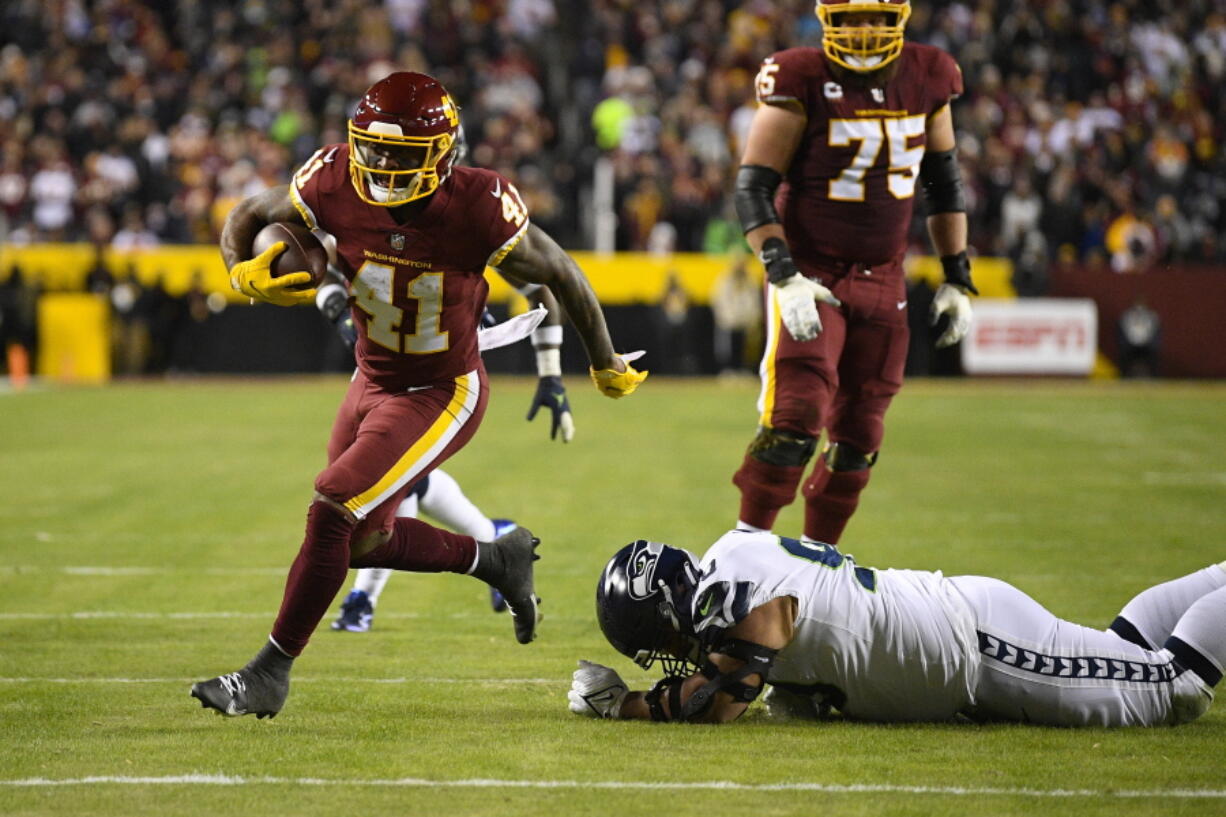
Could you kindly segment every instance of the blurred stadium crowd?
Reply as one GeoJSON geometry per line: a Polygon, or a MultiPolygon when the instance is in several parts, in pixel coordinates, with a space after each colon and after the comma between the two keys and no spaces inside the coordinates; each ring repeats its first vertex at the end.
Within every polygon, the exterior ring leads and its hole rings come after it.
{"type": "MultiPolygon", "coordinates": [[[[821,44],[811,0],[136,0],[6,0],[0,9],[0,232],[8,242],[86,241],[126,248],[166,243],[213,242],[232,203],[289,175],[318,145],[343,140],[346,116],[365,86],[395,68],[436,74],[461,103],[471,162],[516,177],[536,221],[569,248],[591,247],[594,167],[612,167],[617,248],[721,251],[740,239],[730,204],[731,180],[754,103],[752,82],[761,58],[785,46],[821,44]]],[[[1052,263],[1108,264],[1124,272],[1163,262],[1226,262],[1226,1],[1210,0],[1160,5],[1149,0],[916,0],[907,38],[953,52],[964,72],[967,90],[954,109],[970,199],[972,244],[981,254],[1008,255],[1017,263],[1019,290],[1040,293],[1052,263]]],[[[916,247],[924,246],[917,216],[916,247]]]]}

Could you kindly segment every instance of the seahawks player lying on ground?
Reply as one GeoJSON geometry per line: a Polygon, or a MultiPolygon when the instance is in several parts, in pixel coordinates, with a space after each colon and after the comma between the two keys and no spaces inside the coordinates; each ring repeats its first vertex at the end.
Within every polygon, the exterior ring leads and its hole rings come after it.
{"type": "Polygon", "coordinates": [[[942,721],[958,715],[1053,725],[1146,726],[1189,722],[1207,711],[1226,662],[1226,561],[1145,590],[1130,601],[1107,630],[1097,630],[1058,619],[1027,595],[1001,580],[974,576],[945,577],[939,572],[863,568],[831,545],[733,530],[716,542],[699,563],[686,551],[641,539],[619,550],[603,570],[597,589],[597,618],[611,645],[646,668],[659,660],[668,676],[647,692],[631,692],[613,669],[581,660],[568,696],[571,711],[596,717],[725,722],[738,718],[768,682],[773,690],[764,698],[772,715],[815,718],[835,709],[849,717],[878,721],[942,721]]]}

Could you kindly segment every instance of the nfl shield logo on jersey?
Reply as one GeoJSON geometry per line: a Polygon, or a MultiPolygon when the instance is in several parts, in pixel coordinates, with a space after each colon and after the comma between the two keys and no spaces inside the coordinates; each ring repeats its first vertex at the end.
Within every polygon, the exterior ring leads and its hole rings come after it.
{"type": "Polygon", "coordinates": [[[406,242],[406,237],[402,234],[397,233],[391,235],[389,238],[389,243],[394,250],[399,251],[404,249],[406,242]]]}

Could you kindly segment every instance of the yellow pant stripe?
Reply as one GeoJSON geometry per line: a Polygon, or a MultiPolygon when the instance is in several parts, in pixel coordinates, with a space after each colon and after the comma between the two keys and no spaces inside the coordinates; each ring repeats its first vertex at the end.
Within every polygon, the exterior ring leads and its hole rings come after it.
{"type": "Polygon", "coordinates": [[[480,380],[475,370],[455,379],[456,389],[448,406],[425,433],[401,456],[393,467],[371,488],[345,502],[345,506],[360,520],[401,487],[416,481],[425,467],[448,445],[471,418],[480,393],[480,380]]]}
{"type": "Polygon", "coordinates": [[[760,425],[766,428],[772,428],[771,418],[775,402],[776,376],[775,358],[780,337],[780,333],[784,330],[773,290],[771,290],[766,299],[765,325],[767,334],[765,348],[759,370],[761,389],[757,405],[760,414],[759,421],[760,425]]]}

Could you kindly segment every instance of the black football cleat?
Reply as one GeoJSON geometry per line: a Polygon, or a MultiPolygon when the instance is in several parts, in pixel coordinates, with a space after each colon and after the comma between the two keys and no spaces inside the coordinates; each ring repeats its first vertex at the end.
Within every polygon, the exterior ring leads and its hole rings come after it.
{"type": "Polygon", "coordinates": [[[541,541],[523,527],[517,527],[489,543],[479,543],[478,563],[473,572],[474,576],[486,582],[501,593],[512,615],[516,640],[525,645],[535,639],[540,616],[538,607],[539,601],[534,591],[534,573],[533,564],[539,557],[534,551],[541,541]]]}
{"type": "Polygon", "coordinates": [[[273,717],[282,709],[289,692],[289,670],[293,659],[283,655],[270,644],[266,644],[253,660],[241,670],[193,684],[189,695],[199,700],[203,708],[211,708],[220,714],[231,718],[254,713],[258,718],[273,717]]]}
{"type": "MultiPolygon", "coordinates": [[[[489,586],[490,601],[493,612],[498,613],[506,612],[508,609],[507,601],[499,590],[489,586]]],[[[518,525],[512,520],[499,518],[491,520],[494,527],[494,535],[495,539],[515,529],[518,525]]]]}

